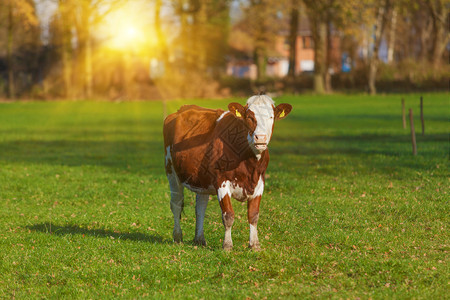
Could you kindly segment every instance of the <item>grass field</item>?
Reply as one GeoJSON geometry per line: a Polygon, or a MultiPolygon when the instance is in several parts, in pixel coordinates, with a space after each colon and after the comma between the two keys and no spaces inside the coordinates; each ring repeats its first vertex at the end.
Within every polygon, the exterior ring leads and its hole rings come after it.
{"type": "MultiPolygon", "coordinates": [[[[185,210],[182,220],[185,244],[172,244],[172,216],[169,206],[169,190],[163,168],[162,102],[46,102],[0,103],[0,298],[94,298],[119,296],[129,298],[151,297],[255,299],[268,298],[399,298],[448,299],[449,283],[449,111],[449,94],[425,94],[424,98],[426,135],[421,137],[418,95],[395,95],[370,97],[363,95],[308,96],[284,97],[274,100],[293,104],[293,113],[277,124],[269,149],[271,156],[258,226],[263,251],[255,253],[248,249],[248,228],[245,203],[233,202],[237,218],[233,227],[234,248],[229,254],[222,251],[223,226],[216,197],[209,202],[205,224],[206,248],[193,246],[195,201],[193,193],[186,193],[185,210]],[[419,155],[411,156],[410,130],[402,128],[400,100],[402,96],[414,110],[419,155]]],[[[185,101],[213,108],[224,108],[233,100],[185,101]]],[[[168,102],[168,112],[174,112],[183,101],[168,102]]]]}

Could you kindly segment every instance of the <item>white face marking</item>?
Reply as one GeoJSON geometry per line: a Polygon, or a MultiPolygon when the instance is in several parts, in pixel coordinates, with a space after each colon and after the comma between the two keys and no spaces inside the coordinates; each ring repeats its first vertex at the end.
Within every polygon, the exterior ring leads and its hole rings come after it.
{"type": "Polygon", "coordinates": [[[261,95],[259,96],[253,96],[247,100],[248,110],[253,112],[256,120],[256,126],[255,130],[252,135],[247,137],[249,143],[256,156],[266,150],[271,138],[274,121],[274,108],[273,110],[274,103],[272,99],[267,96],[261,95]]]}
{"type": "Polygon", "coordinates": [[[267,135],[267,144],[269,143],[272,132],[272,130],[274,119],[274,113],[272,105],[264,103],[264,104],[253,105],[247,108],[253,112],[257,121],[257,126],[253,134],[253,139],[255,135],[267,135]]]}

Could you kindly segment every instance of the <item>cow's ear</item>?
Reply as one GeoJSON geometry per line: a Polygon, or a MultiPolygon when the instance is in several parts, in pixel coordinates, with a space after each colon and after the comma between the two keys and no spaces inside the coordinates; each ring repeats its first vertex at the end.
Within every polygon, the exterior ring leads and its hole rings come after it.
{"type": "Polygon", "coordinates": [[[285,118],[291,111],[292,110],[292,106],[291,105],[286,103],[282,103],[277,106],[274,111],[275,120],[280,120],[285,118]]]}
{"type": "Polygon", "coordinates": [[[233,113],[236,117],[240,118],[244,118],[245,116],[245,109],[241,104],[237,103],[230,103],[228,106],[229,111],[233,113]]]}

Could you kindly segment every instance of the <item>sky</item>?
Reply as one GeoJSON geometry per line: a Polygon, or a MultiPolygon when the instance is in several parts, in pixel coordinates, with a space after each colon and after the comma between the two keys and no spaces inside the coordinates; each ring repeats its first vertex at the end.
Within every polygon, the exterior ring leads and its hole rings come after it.
{"type": "Polygon", "coordinates": [[[41,37],[42,41],[46,44],[48,42],[49,36],[49,22],[57,7],[57,5],[55,1],[47,0],[39,0],[41,1],[33,0],[35,1],[37,14],[41,22],[41,27],[42,33],[41,37]]]}

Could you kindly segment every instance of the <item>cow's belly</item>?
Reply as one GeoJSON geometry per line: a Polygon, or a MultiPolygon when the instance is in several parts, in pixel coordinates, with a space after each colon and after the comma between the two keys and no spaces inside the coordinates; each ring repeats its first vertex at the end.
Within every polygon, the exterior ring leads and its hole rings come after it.
{"type": "Polygon", "coordinates": [[[201,194],[208,194],[215,195],[216,191],[213,185],[213,179],[215,175],[209,166],[207,158],[205,158],[206,146],[196,147],[192,149],[188,149],[184,151],[180,151],[174,154],[174,166],[178,177],[182,185],[193,192],[201,194]]]}
{"type": "Polygon", "coordinates": [[[206,188],[198,187],[193,186],[188,183],[185,182],[181,184],[191,191],[196,193],[199,194],[216,195],[216,191],[214,187],[211,185],[206,188]]]}

